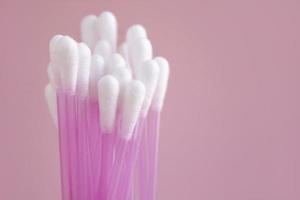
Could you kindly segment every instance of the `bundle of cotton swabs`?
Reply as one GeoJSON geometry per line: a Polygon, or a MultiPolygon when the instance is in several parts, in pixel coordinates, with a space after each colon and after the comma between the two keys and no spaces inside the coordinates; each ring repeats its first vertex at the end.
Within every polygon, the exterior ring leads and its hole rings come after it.
{"type": "Polygon", "coordinates": [[[50,59],[48,70],[49,83],[45,89],[45,96],[54,124],[58,128],[59,136],[62,200],[154,200],[157,174],[158,146],[160,113],[162,109],[168,81],[169,71],[169,65],[166,59],[159,57],[153,58],[152,46],[145,29],[140,25],[133,25],[127,30],[125,42],[117,47],[117,22],[115,16],[109,12],[102,12],[99,17],[92,15],[86,16],[81,23],[81,42],[77,42],[69,36],[57,35],[52,38],[49,45],[50,59]]]}

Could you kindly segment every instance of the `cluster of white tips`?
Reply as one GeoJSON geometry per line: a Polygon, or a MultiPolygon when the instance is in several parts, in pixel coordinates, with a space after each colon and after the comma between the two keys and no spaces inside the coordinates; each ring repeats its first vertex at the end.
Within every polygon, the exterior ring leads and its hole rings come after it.
{"type": "Polygon", "coordinates": [[[166,59],[159,57],[153,59],[153,52],[151,43],[148,38],[146,30],[140,25],[134,25],[129,28],[126,35],[126,39],[118,48],[117,43],[117,21],[114,15],[109,12],[103,12],[99,17],[92,15],[86,16],[81,23],[81,36],[82,42],[77,42],[69,36],[57,35],[52,38],[49,45],[50,57],[50,62],[48,68],[49,83],[45,89],[45,94],[53,120],[57,123],[56,91],[61,91],[87,99],[92,102],[99,102],[100,118],[100,124],[104,131],[108,133],[112,132],[116,120],[117,112],[120,112],[121,122],[121,136],[126,139],[130,139],[135,126],[139,117],[146,117],[150,109],[160,112],[162,108],[167,86],[169,73],[169,65],[166,59]]]}

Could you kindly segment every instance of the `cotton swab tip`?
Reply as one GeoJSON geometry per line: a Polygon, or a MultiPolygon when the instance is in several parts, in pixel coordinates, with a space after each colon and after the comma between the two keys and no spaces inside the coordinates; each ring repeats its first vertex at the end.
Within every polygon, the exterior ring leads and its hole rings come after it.
{"type": "Polygon", "coordinates": [[[44,90],[44,93],[45,97],[48,107],[50,114],[55,126],[58,127],[57,107],[57,103],[56,94],[55,88],[50,84],[47,84],[47,85],[44,90]]]}
{"type": "Polygon", "coordinates": [[[155,60],[157,62],[160,71],[159,76],[157,87],[153,98],[153,108],[158,111],[161,111],[164,101],[168,83],[169,75],[169,65],[168,61],[164,58],[160,57],[155,58],[155,60]]]}
{"type": "Polygon", "coordinates": [[[93,55],[91,59],[90,76],[90,80],[89,82],[90,86],[89,88],[90,98],[92,102],[96,102],[98,99],[98,95],[97,86],[98,82],[104,74],[105,67],[105,63],[103,57],[99,55],[93,55]]]}
{"type": "Polygon", "coordinates": [[[157,62],[153,60],[148,60],[144,62],[138,74],[138,79],[144,83],[146,90],[145,98],[142,109],[142,115],[145,116],[146,116],[152,101],[152,100],[155,90],[156,89],[159,76],[159,68],[157,62]]]}
{"type": "Polygon", "coordinates": [[[132,79],[132,76],[130,70],[128,68],[120,66],[116,67],[115,67],[111,70],[110,74],[114,76],[119,82],[120,86],[119,104],[119,105],[122,110],[122,106],[121,108],[123,102],[125,91],[125,87],[128,82],[132,79]]]}
{"type": "Polygon", "coordinates": [[[135,80],[131,80],[127,85],[126,91],[124,96],[124,100],[121,127],[121,137],[127,140],[131,139],[135,126],[140,115],[140,113],[144,99],[145,95],[145,87],[143,83],[139,81],[135,80]]]}
{"type": "Polygon", "coordinates": [[[49,43],[49,48],[50,56],[52,54],[55,48],[56,43],[59,39],[63,37],[62,35],[56,35],[52,37],[49,43]]]}
{"type": "Polygon", "coordinates": [[[106,133],[111,133],[113,129],[115,120],[117,107],[118,103],[119,89],[119,84],[117,80],[117,79],[110,75],[105,75],[107,76],[102,77],[98,83],[99,106],[100,112],[100,119],[101,129],[106,133]]]}
{"type": "Polygon", "coordinates": [[[102,13],[99,15],[96,26],[96,30],[98,34],[98,38],[102,40],[107,40],[110,44],[113,50],[115,50],[116,46],[117,38],[117,21],[115,17],[111,12],[106,11],[102,13]]]}
{"type": "Polygon", "coordinates": [[[132,76],[130,70],[128,68],[118,65],[120,66],[113,67],[113,68],[110,72],[110,74],[117,78],[118,82],[119,80],[120,85],[124,85],[122,84],[129,82],[132,78],[132,76]]]}
{"type": "Polygon", "coordinates": [[[136,76],[138,73],[138,71],[144,61],[152,59],[153,52],[151,43],[148,39],[144,38],[140,38],[129,44],[129,57],[132,62],[133,68],[136,76]]]}
{"type": "Polygon", "coordinates": [[[97,36],[95,32],[96,27],[97,17],[94,15],[89,15],[85,17],[84,17],[81,22],[80,26],[81,36],[81,40],[85,43],[92,49],[93,49],[95,44],[97,40],[97,36]]]}
{"type": "Polygon", "coordinates": [[[124,67],[125,69],[126,65],[126,64],[125,60],[121,54],[115,53],[111,55],[107,62],[107,73],[111,73],[111,70],[112,72],[114,68],[119,67],[124,67]]]}
{"type": "Polygon", "coordinates": [[[47,71],[49,82],[54,88],[58,88],[59,87],[61,82],[60,77],[59,69],[51,64],[50,62],[48,65],[47,71]]]}
{"type": "Polygon", "coordinates": [[[56,41],[52,54],[52,58],[51,62],[55,67],[59,67],[60,72],[61,76],[61,88],[69,91],[74,92],[76,87],[76,83],[78,67],[78,49],[77,44],[71,37],[67,36],[63,36],[56,41]]]}
{"type": "Polygon", "coordinates": [[[145,28],[142,26],[137,24],[135,25],[134,25],[129,28],[128,28],[127,32],[126,37],[127,42],[131,43],[132,42],[136,40],[136,39],[143,38],[147,38],[147,34],[145,28]]]}
{"type": "Polygon", "coordinates": [[[77,83],[77,91],[79,95],[83,97],[87,97],[88,93],[89,83],[90,67],[91,57],[91,52],[88,46],[84,43],[80,43],[78,44],[79,62],[78,68],[77,83]]]}
{"type": "Polygon", "coordinates": [[[95,46],[94,53],[95,54],[100,55],[104,58],[105,62],[110,56],[112,52],[112,49],[110,43],[106,40],[101,40],[97,42],[95,46]]]}

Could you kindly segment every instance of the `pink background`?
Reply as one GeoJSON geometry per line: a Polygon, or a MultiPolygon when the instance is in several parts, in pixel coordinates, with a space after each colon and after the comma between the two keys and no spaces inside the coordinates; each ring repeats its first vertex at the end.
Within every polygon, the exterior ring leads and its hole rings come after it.
{"type": "Polygon", "coordinates": [[[149,1],[51,0],[46,1],[40,0],[0,0],[0,7],[0,171],[0,200],[60,200],[58,149],[57,133],[52,124],[43,96],[43,89],[47,81],[46,68],[48,61],[48,41],[55,33],[68,34],[79,40],[79,23],[81,18],[90,13],[97,14],[104,10],[109,10],[115,13],[119,20],[122,36],[129,25],[140,22],[147,28],[155,49],[155,54],[167,57],[171,64],[171,74],[170,85],[162,120],[158,199],[163,200],[295,200],[300,200],[300,58],[300,5],[298,0],[267,1],[263,0],[210,1],[206,0],[162,1],[149,1]]]}

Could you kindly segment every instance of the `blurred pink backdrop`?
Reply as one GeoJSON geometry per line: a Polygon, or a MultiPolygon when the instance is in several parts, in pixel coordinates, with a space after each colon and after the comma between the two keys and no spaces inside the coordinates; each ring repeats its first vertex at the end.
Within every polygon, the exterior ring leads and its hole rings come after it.
{"type": "Polygon", "coordinates": [[[1,0],[0,5],[0,142],[0,200],[60,200],[58,149],[58,140],[56,131],[52,124],[44,99],[43,90],[47,81],[46,70],[48,59],[48,41],[55,33],[68,34],[79,40],[79,24],[82,17],[88,14],[97,14],[105,10],[113,11],[119,20],[121,35],[123,40],[125,28],[132,24],[141,23],[147,28],[155,49],[155,55],[167,56],[171,65],[171,76],[169,89],[162,119],[159,172],[158,200],[247,200],[300,200],[300,194],[300,55],[300,5],[298,0],[255,0],[241,1],[237,0],[221,1],[194,0],[174,1],[152,1],[50,0],[29,0],[25,1],[1,0]]]}

